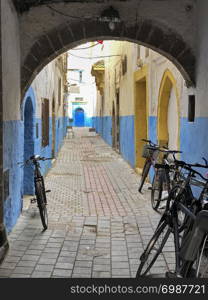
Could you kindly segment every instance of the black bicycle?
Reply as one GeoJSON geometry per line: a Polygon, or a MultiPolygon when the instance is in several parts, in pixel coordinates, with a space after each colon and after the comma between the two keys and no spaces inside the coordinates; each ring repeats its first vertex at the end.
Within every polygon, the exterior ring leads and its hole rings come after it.
{"type": "Polygon", "coordinates": [[[25,164],[32,164],[34,167],[34,180],[35,192],[36,198],[31,199],[31,203],[37,203],[37,205],[39,210],[41,221],[44,229],[45,231],[48,227],[48,223],[47,204],[47,200],[46,193],[50,192],[50,190],[45,190],[44,178],[43,177],[40,170],[40,161],[41,161],[51,160],[53,158],[48,158],[42,157],[38,155],[34,155],[29,158],[29,159],[25,161],[25,164]]]}
{"type": "Polygon", "coordinates": [[[161,152],[162,156],[161,160],[161,164],[157,164],[157,162],[154,166],[155,172],[152,183],[151,192],[151,200],[152,208],[157,211],[160,209],[165,208],[165,205],[161,206],[160,205],[160,204],[168,199],[168,196],[171,189],[175,185],[180,181],[180,166],[177,162],[175,155],[182,152],[177,150],[159,149],[157,150],[161,152]],[[168,156],[172,155],[173,160],[170,160],[168,156]],[[159,167],[162,166],[161,168],[159,167]]]}
{"type": "Polygon", "coordinates": [[[142,157],[146,159],[145,162],[142,172],[140,183],[138,190],[141,193],[145,181],[147,177],[151,166],[154,166],[156,162],[159,152],[158,150],[160,146],[154,143],[150,140],[143,139],[141,140],[145,142],[148,144],[145,144],[143,148],[142,157]]]}
{"type": "MultiPolygon", "coordinates": [[[[208,168],[207,163],[206,165],[194,164],[188,164],[182,161],[177,161],[177,163],[181,165],[182,168],[188,171],[188,175],[184,177],[180,185],[174,187],[170,192],[166,205],[166,209],[159,222],[155,232],[140,258],[140,264],[135,278],[143,277],[149,274],[152,267],[161,253],[171,233],[173,234],[175,255],[175,270],[167,275],[167,277],[192,277],[191,272],[191,268],[196,258],[193,254],[192,257],[192,261],[186,259],[188,256],[185,250],[184,250],[185,254],[181,253],[181,249],[189,249],[186,244],[190,245],[190,239],[185,243],[186,238],[190,232],[194,235],[191,230],[195,223],[196,217],[196,213],[201,211],[202,205],[201,199],[202,199],[204,191],[208,189],[208,180],[191,167],[199,167],[208,168]],[[196,182],[195,176],[198,175],[203,179],[203,188],[199,200],[195,199],[189,189],[191,180],[193,177],[196,182]]],[[[194,247],[194,254],[201,252],[200,244],[192,245],[189,254],[192,253],[194,247]]]]}
{"type": "Polygon", "coordinates": [[[138,191],[141,193],[144,183],[148,175],[151,166],[155,169],[151,190],[151,203],[154,210],[158,211],[158,208],[165,208],[165,206],[161,207],[160,206],[161,201],[167,200],[168,195],[171,188],[172,188],[173,184],[177,183],[178,171],[178,165],[175,163],[176,161],[175,155],[183,152],[176,150],[170,150],[166,147],[159,148],[159,145],[155,144],[151,140],[141,139],[146,142],[143,149],[142,157],[146,158],[141,177],[140,185],[138,191]],[[172,165],[176,168],[165,168],[167,169],[156,167],[155,166],[157,163],[159,156],[162,164],[167,166],[172,165]],[[174,162],[172,163],[167,159],[171,155],[173,156],[174,162]]]}

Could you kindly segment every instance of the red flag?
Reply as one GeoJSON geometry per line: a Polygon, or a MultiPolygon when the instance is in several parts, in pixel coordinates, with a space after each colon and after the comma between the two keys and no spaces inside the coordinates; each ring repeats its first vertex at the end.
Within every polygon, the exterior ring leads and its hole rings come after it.
{"type": "Polygon", "coordinates": [[[103,44],[103,40],[98,40],[97,42],[101,44],[103,44]]]}

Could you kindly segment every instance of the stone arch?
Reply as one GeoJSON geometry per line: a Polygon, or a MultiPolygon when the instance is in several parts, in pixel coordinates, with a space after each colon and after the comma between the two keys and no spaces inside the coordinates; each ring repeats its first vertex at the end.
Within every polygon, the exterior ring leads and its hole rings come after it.
{"type": "Polygon", "coordinates": [[[173,75],[169,69],[167,69],[164,73],[161,81],[159,93],[158,106],[158,118],[157,129],[158,141],[160,145],[167,145],[169,141],[168,122],[168,109],[171,92],[172,91],[174,91],[175,96],[176,100],[177,118],[177,122],[176,124],[178,129],[177,136],[177,146],[179,150],[180,144],[180,111],[179,94],[178,92],[176,80],[173,75]]]}
{"type": "Polygon", "coordinates": [[[123,22],[119,23],[113,32],[109,29],[108,24],[95,21],[80,21],[80,20],[69,24],[68,22],[50,30],[41,36],[33,43],[25,56],[21,69],[21,81],[22,95],[23,95],[32,82],[36,75],[40,72],[42,68],[59,55],[72,48],[86,42],[99,39],[106,40],[123,40],[141,44],[154,50],[163,55],[173,62],[185,79],[187,86],[195,85],[195,56],[191,47],[187,44],[182,36],[176,32],[155,21],[147,20],[139,20],[133,25],[128,26],[123,22]]]}
{"type": "MultiPolygon", "coordinates": [[[[28,87],[30,88],[28,89],[21,104],[21,120],[24,121],[24,117],[25,105],[28,100],[29,98],[32,104],[33,115],[33,119],[35,120],[36,106],[36,99],[34,91],[32,87],[28,87]]],[[[35,124],[34,125],[35,127],[35,124]]]]}

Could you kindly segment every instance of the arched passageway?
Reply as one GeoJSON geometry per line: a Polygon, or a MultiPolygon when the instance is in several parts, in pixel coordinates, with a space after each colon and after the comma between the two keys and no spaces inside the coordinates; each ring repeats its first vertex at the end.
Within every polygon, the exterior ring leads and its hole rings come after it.
{"type": "Polygon", "coordinates": [[[108,6],[104,3],[94,4],[98,1],[90,1],[87,5],[83,5],[77,1],[74,3],[61,3],[66,1],[60,1],[52,6],[46,5],[36,5],[28,3],[28,7],[16,6],[22,13],[20,16],[22,33],[21,38],[22,51],[21,56],[21,74],[22,96],[37,74],[43,67],[56,57],[67,50],[85,42],[95,40],[120,40],[134,42],[148,47],[163,55],[175,64],[182,74],[188,86],[195,84],[195,46],[193,34],[187,34],[187,31],[191,33],[195,22],[194,15],[196,7],[192,2],[188,10],[186,1],[167,1],[165,6],[162,0],[161,2],[151,0],[149,1],[143,1],[141,6],[137,1],[121,1],[113,6],[118,13],[121,21],[116,25],[114,30],[110,29],[108,22],[102,22],[98,19],[102,13],[108,6]],[[167,12],[171,11],[176,12],[178,18],[181,22],[176,21],[175,15],[167,12]],[[27,26],[36,20],[35,26],[27,26]]]}

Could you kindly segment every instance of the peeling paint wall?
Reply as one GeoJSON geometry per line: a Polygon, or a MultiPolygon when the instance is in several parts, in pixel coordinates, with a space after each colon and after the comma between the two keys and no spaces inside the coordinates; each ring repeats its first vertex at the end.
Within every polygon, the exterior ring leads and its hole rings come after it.
{"type": "Polygon", "coordinates": [[[17,163],[21,161],[22,155],[21,134],[20,107],[20,66],[21,62],[20,47],[20,38],[18,17],[14,7],[12,1],[1,0],[2,18],[1,22],[2,48],[2,63],[3,85],[3,143],[3,154],[4,160],[3,164],[4,174],[9,173],[3,188],[9,192],[4,195],[4,220],[7,230],[10,230],[15,223],[20,213],[22,205],[22,192],[21,187],[22,169],[17,163]]]}

